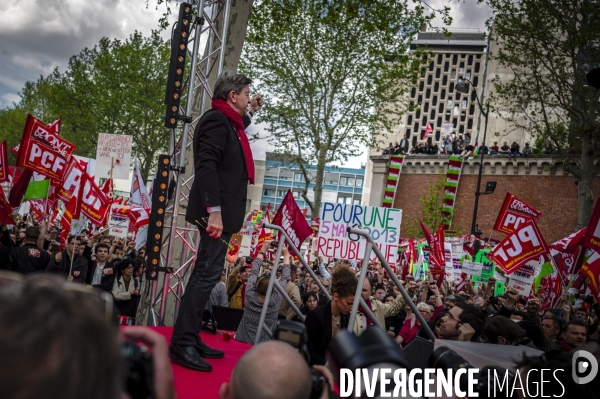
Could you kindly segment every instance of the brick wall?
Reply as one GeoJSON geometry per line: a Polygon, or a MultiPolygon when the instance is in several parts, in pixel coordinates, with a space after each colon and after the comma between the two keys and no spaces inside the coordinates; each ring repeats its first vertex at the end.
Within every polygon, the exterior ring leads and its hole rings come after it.
{"type": "MultiPolygon", "coordinates": [[[[542,212],[542,216],[538,224],[547,242],[550,243],[560,239],[576,231],[578,202],[577,197],[577,187],[574,183],[575,179],[571,176],[496,175],[484,175],[482,179],[482,192],[487,181],[497,181],[497,186],[494,194],[480,196],[477,220],[480,229],[484,231],[486,237],[490,234],[507,192],[511,193],[542,212]]],[[[396,195],[395,207],[403,210],[403,232],[402,237],[406,235],[405,227],[412,222],[413,218],[421,216],[420,199],[423,192],[428,188],[428,184],[436,183],[438,176],[434,174],[402,174],[399,181],[398,191],[396,195]]],[[[477,175],[470,175],[462,174],[460,181],[452,228],[467,233],[471,227],[477,180],[477,175]]],[[[593,193],[597,196],[600,191],[600,178],[596,177],[593,183],[593,193]]],[[[497,232],[493,232],[492,238],[501,239],[506,235],[497,232]]]]}

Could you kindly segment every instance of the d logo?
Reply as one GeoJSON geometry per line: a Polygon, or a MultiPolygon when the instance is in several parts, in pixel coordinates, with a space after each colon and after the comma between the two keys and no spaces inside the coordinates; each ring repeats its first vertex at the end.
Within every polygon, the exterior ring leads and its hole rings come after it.
{"type": "Polygon", "coordinates": [[[598,372],[598,363],[596,359],[592,354],[588,352],[583,350],[579,350],[574,353],[572,360],[572,375],[575,383],[580,384],[586,384],[592,381],[596,376],[598,372]]]}

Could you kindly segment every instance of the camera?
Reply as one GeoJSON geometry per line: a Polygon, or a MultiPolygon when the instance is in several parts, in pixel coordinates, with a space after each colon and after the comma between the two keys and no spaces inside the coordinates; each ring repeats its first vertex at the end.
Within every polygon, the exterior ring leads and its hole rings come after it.
{"type": "MultiPolygon", "coordinates": [[[[441,346],[435,350],[429,359],[427,366],[433,368],[440,370],[452,370],[454,375],[460,369],[473,369],[474,367],[454,351],[445,346],[441,346]]],[[[488,398],[488,387],[495,382],[490,381],[495,374],[487,371],[496,370],[498,374],[505,375],[506,373],[508,383],[506,391],[502,388],[498,393],[504,396],[494,396],[508,399],[509,387],[513,386],[515,375],[511,372],[504,368],[496,366],[486,366],[480,370],[480,372],[475,374],[477,380],[477,384],[473,390],[481,398],[488,398]],[[487,375],[490,379],[488,381],[487,375]]],[[[467,373],[461,375],[459,384],[461,389],[466,392],[468,389],[468,378],[467,373]]]]}
{"type": "Polygon", "coordinates": [[[251,259],[253,258],[249,256],[245,256],[244,259],[245,259],[245,263],[248,264],[252,264],[253,259],[251,259]]]}
{"type": "MultiPolygon", "coordinates": [[[[310,356],[308,352],[307,343],[308,340],[305,325],[302,323],[294,321],[279,320],[273,335],[273,339],[285,342],[296,348],[306,361],[310,364],[310,356]]],[[[325,385],[324,380],[324,376],[318,371],[311,368],[311,374],[312,386],[310,399],[316,399],[320,398],[325,385]]],[[[330,389],[329,396],[331,399],[334,394],[330,389]]]]}
{"type": "Polygon", "coordinates": [[[121,356],[124,363],[124,367],[123,382],[126,390],[133,399],[145,399],[149,397],[154,398],[155,396],[153,384],[153,378],[152,355],[146,348],[141,347],[130,341],[122,341],[120,345],[121,356]]]}
{"type": "Polygon", "coordinates": [[[277,241],[271,241],[270,243],[270,247],[273,248],[277,248],[279,244],[279,242],[277,241]]]}

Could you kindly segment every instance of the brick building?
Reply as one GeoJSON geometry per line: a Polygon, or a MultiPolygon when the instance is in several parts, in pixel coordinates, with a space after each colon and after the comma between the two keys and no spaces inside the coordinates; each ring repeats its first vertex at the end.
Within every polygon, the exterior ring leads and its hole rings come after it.
{"type": "MultiPolygon", "coordinates": [[[[492,231],[497,216],[508,191],[542,212],[538,225],[548,243],[554,242],[576,231],[578,202],[577,187],[573,176],[563,171],[560,157],[551,157],[510,160],[503,157],[489,156],[484,159],[484,170],[481,188],[484,192],[486,181],[496,181],[497,185],[494,194],[480,196],[477,221],[480,228],[486,237],[492,233],[492,238],[501,239],[506,235],[492,231]]],[[[397,190],[394,207],[403,210],[403,238],[406,233],[405,227],[416,217],[421,217],[420,197],[430,183],[434,185],[440,174],[446,174],[447,157],[439,156],[410,156],[405,159],[397,190]]],[[[474,161],[471,165],[464,163],[457,195],[452,229],[466,233],[470,232],[479,166],[479,161],[474,161]]],[[[373,167],[373,184],[369,202],[371,206],[381,205],[385,179],[387,175],[387,167],[389,156],[372,156],[373,167]]],[[[593,183],[594,198],[600,193],[600,177],[595,177],[593,183]]]]}

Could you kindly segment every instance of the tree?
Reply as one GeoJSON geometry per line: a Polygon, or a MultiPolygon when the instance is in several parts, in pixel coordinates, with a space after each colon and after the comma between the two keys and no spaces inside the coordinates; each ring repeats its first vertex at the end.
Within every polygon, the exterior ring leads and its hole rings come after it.
{"type": "MultiPolygon", "coordinates": [[[[423,191],[420,199],[421,211],[420,220],[428,227],[430,232],[437,230],[446,218],[442,212],[442,207],[444,200],[444,192],[446,177],[445,173],[440,173],[436,182],[428,185],[428,191],[423,191]]],[[[406,228],[407,236],[411,238],[423,238],[424,236],[418,218],[413,218],[412,222],[406,228]]],[[[452,220],[452,215],[450,215],[450,220],[452,220]]]]}
{"type": "Polygon", "coordinates": [[[600,65],[600,12],[597,2],[590,0],[487,0],[495,15],[488,22],[493,39],[498,43],[497,49],[492,56],[499,64],[515,73],[513,78],[505,82],[497,76],[493,81],[495,91],[490,98],[490,103],[494,110],[518,127],[524,128],[536,138],[536,143],[559,154],[578,154],[578,158],[565,157],[563,168],[577,178],[578,185],[578,228],[585,226],[591,217],[593,201],[592,188],[592,178],[597,172],[594,162],[599,150],[600,118],[597,111],[600,92],[587,86],[585,75],[591,69],[600,65]]]}
{"type": "Polygon", "coordinates": [[[30,113],[48,123],[62,115],[61,136],[78,146],[75,154],[95,158],[98,133],[128,134],[133,136],[133,151],[138,153],[140,168],[143,178],[147,180],[158,153],[167,149],[169,141],[169,132],[164,126],[163,115],[165,111],[164,100],[167,72],[171,47],[155,32],[146,38],[137,32],[124,41],[104,38],[92,49],[86,48],[70,59],[67,70],[61,74],[57,69],[47,77],[41,77],[35,82],[27,82],[21,94],[21,100],[12,110],[4,109],[0,117],[22,118],[21,124],[11,124],[10,131],[5,133],[7,137],[20,139],[26,115],[30,113]]]}
{"type": "Polygon", "coordinates": [[[257,117],[258,122],[265,122],[276,153],[284,155],[300,168],[304,176],[305,186],[301,197],[309,204],[313,218],[320,215],[323,180],[325,166],[335,161],[342,162],[361,153],[361,145],[371,148],[378,145],[374,138],[378,133],[389,132],[398,123],[400,115],[410,106],[407,102],[398,101],[417,80],[425,61],[420,51],[407,55],[410,42],[420,26],[428,20],[421,5],[410,10],[406,1],[353,0],[324,2],[317,0],[266,0],[256,3],[252,10],[245,44],[240,65],[241,71],[258,80],[254,89],[265,96],[265,105],[257,117]],[[308,198],[308,188],[314,182],[314,200],[308,198]],[[317,165],[313,175],[306,165],[317,165]]]}

